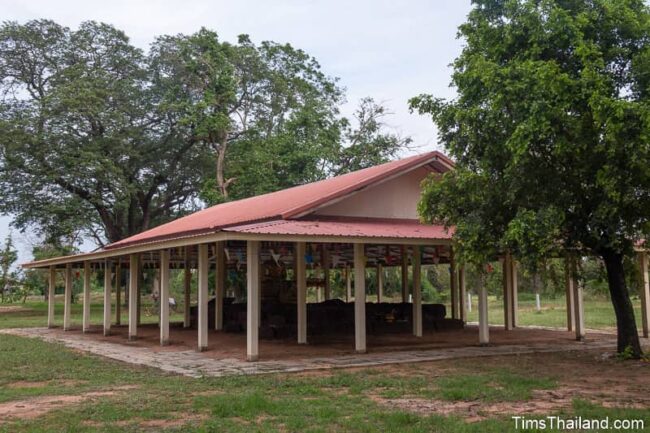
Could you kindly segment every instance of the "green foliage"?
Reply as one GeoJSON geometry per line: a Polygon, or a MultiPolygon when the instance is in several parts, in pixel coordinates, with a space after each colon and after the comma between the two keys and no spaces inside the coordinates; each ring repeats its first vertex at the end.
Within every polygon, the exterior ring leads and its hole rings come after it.
{"type": "Polygon", "coordinates": [[[200,180],[205,153],[199,146],[183,142],[177,131],[178,118],[162,110],[143,53],[131,45],[124,33],[106,24],[85,21],[76,32],[45,19],[21,24],[7,22],[0,26],[0,157],[2,161],[0,184],[5,192],[0,201],[0,211],[16,215],[15,224],[22,229],[37,228],[51,238],[68,236],[80,229],[99,243],[118,240],[166,220],[193,207],[190,200],[197,195],[192,187],[200,180]]]}
{"type": "Polygon", "coordinates": [[[621,352],[617,353],[617,359],[622,360],[620,361],[630,360],[635,358],[634,354],[634,350],[632,346],[626,346],[624,350],[621,352]]]}
{"type": "Polygon", "coordinates": [[[561,255],[568,251],[601,256],[606,265],[609,289],[618,314],[619,350],[631,343],[639,353],[640,349],[625,278],[623,255],[631,255],[635,242],[650,236],[650,79],[650,12],[642,0],[559,1],[555,0],[478,0],[458,33],[467,43],[453,65],[452,83],[459,97],[448,101],[423,94],[411,100],[411,108],[430,115],[438,126],[441,141],[457,163],[456,169],[426,183],[418,211],[426,221],[455,225],[460,261],[482,264],[509,250],[530,272],[535,272],[544,258],[561,255]]]}
{"type": "Polygon", "coordinates": [[[458,240],[467,259],[480,262],[509,248],[524,260],[536,261],[553,250],[559,240],[565,248],[583,248],[597,252],[606,249],[629,252],[634,241],[649,233],[650,196],[648,82],[650,20],[647,8],[641,1],[501,1],[485,0],[476,2],[467,22],[460,27],[460,34],[468,43],[454,64],[453,83],[459,94],[458,99],[447,101],[424,95],[411,99],[412,108],[431,115],[440,128],[440,138],[457,162],[457,169],[436,181],[429,181],[419,209],[425,218],[456,225],[458,240]]]}
{"type": "Polygon", "coordinates": [[[0,302],[5,302],[5,295],[11,292],[11,286],[15,284],[16,279],[16,273],[11,269],[14,263],[17,261],[18,255],[17,251],[14,247],[11,233],[9,233],[5,240],[4,245],[0,251],[0,302]]]}
{"type": "Polygon", "coordinates": [[[22,230],[37,228],[49,241],[80,232],[99,243],[114,242],[200,208],[205,203],[209,205],[297,185],[382,162],[395,156],[409,141],[387,131],[382,120],[387,110],[369,98],[362,100],[353,122],[341,117],[338,110],[345,97],[335,78],[327,76],[313,57],[290,45],[267,41],[256,45],[244,34],[234,43],[221,41],[215,32],[204,28],[193,34],[157,37],[147,54],[131,45],[126,34],[108,24],[84,22],[74,31],[46,19],[19,24],[11,21],[0,25],[0,185],[4,192],[0,200],[0,212],[15,215],[15,225],[22,230]]]}

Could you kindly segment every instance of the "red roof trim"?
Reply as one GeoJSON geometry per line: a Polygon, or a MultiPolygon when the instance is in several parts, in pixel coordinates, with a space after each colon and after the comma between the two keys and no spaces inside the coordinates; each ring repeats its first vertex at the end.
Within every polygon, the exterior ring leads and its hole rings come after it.
{"type": "Polygon", "coordinates": [[[260,223],[247,224],[229,228],[226,232],[244,233],[266,235],[304,236],[325,237],[360,238],[385,238],[410,239],[451,240],[455,228],[447,228],[441,225],[428,225],[412,219],[356,218],[323,218],[321,219],[308,219],[278,220],[260,223]]]}
{"type": "Polygon", "coordinates": [[[288,219],[298,217],[345,196],[382,181],[423,166],[429,166],[439,171],[452,168],[454,163],[439,152],[435,151],[390,162],[340,176],[271,193],[214,206],[167,223],[106,246],[104,250],[111,250],[130,246],[186,237],[192,235],[214,233],[226,228],[255,222],[275,220],[279,218],[288,219]]]}

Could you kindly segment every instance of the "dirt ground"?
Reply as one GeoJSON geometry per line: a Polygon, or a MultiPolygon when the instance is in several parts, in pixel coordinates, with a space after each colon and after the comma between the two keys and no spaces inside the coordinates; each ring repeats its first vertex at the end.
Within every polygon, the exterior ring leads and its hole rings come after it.
{"type": "MultiPolygon", "coordinates": [[[[20,419],[25,420],[37,418],[53,410],[58,409],[85,401],[101,397],[111,396],[134,388],[134,386],[121,386],[106,391],[88,392],[79,394],[63,395],[49,395],[16,401],[12,401],[0,404],[0,423],[12,419],[20,419]]],[[[9,387],[39,387],[48,382],[33,382],[28,384],[20,382],[17,382],[9,385],[9,387]]]]}
{"type": "MultiPolygon", "coordinates": [[[[461,330],[428,331],[420,338],[407,333],[399,333],[367,336],[368,353],[447,348],[478,345],[478,328],[473,325],[461,330]]],[[[347,355],[354,353],[354,335],[342,335],[308,336],[308,345],[298,345],[294,338],[290,339],[260,340],[260,352],[266,360],[289,360],[320,357],[347,355]]],[[[162,348],[159,343],[159,328],[155,323],[138,326],[138,338],[134,341],[128,341],[128,326],[111,326],[111,336],[104,336],[101,326],[95,326],[82,337],[108,342],[150,348],[154,351],[183,351],[197,349],[197,331],[193,329],[184,329],[179,323],[170,327],[170,344],[162,348]]],[[[502,327],[490,327],[490,341],[492,346],[509,345],[528,345],[548,343],[559,344],[575,344],[575,336],[571,332],[540,329],[520,328],[510,331],[504,331],[502,327]]],[[[231,358],[245,360],[246,354],[246,334],[210,330],[208,338],[208,350],[204,352],[205,356],[216,359],[231,358]]],[[[586,337],[595,339],[610,334],[600,333],[591,333],[586,337]]],[[[69,331],[65,334],[75,333],[81,335],[81,330],[77,328],[69,331]]]]}
{"type": "MultiPolygon", "coordinates": [[[[385,406],[427,415],[453,415],[461,417],[468,422],[474,422],[504,414],[519,415],[545,415],[561,409],[570,409],[574,400],[579,399],[612,408],[650,409],[650,395],[647,391],[650,386],[650,363],[635,361],[624,362],[616,360],[610,352],[594,351],[584,352],[564,352],[506,357],[491,357],[479,359],[482,367],[495,368],[508,367],[519,362],[519,369],[527,367],[536,377],[544,376],[557,378],[558,387],[551,390],[534,390],[531,400],[523,401],[493,402],[485,401],[450,401],[404,396],[400,398],[383,398],[377,395],[370,396],[374,401],[385,406]]],[[[441,376],[458,368],[472,370],[472,363],[478,360],[458,360],[454,368],[446,362],[423,363],[418,366],[418,374],[441,376]]],[[[377,367],[391,375],[410,374],[399,366],[377,367]]]]}
{"type": "MultiPolygon", "coordinates": [[[[368,389],[364,392],[375,402],[388,408],[408,411],[424,415],[455,415],[470,423],[504,415],[542,415],[565,409],[571,409],[574,398],[613,408],[627,408],[650,409],[650,363],[638,361],[617,361],[611,352],[593,350],[457,359],[348,369],[352,372],[370,370],[387,376],[408,378],[419,377],[433,378],[465,373],[469,374],[496,369],[508,369],[520,375],[530,371],[531,376],[552,378],[557,384],[556,388],[549,390],[535,390],[531,399],[504,402],[481,399],[469,401],[449,401],[412,395],[404,395],[399,398],[387,398],[382,396],[379,390],[368,389]]],[[[0,424],[14,419],[33,419],[44,415],[51,411],[108,396],[116,396],[138,386],[116,386],[103,390],[68,395],[42,396],[0,404],[0,424]]],[[[137,423],[141,428],[156,429],[181,426],[189,420],[199,422],[208,415],[202,414],[180,414],[160,420],[144,420],[132,419],[127,423],[137,423]]],[[[48,382],[30,382],[21,381],[7,384],[10,388],[26,388],[44,386],[48,382]]],[[[294,374],[303,377],[338,374],[332,370],[320,370],[294,374]]],[[[529,333],[537,336],[537,341],[546,341],[549,337],[546,331],[529,333]]],[[[350,392],[344,388],[327,390],[335,392],[350,392]]],[[[200,392],[194,395],[220,393],[216,391],[200,392]]],[[[65,384],[74,387],[74,381],[65,384]]],[[[92,421],[87,421],[88,426],[92,426],[92,421]]]]}

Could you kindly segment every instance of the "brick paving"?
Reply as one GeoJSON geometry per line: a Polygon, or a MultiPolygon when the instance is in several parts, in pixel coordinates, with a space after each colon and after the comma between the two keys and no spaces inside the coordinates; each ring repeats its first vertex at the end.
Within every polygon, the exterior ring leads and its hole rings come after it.
{"type": "Polygon", "coordinates": [[[0,331],[0,333],[32,338],[39,338],[48,342],[59,343],[70,348],[133,364],[157,368],[170,373],[193,377],[243,375],[295,372],[336,368],[367,367],[390,364],[421,362],[458,358],[585,350],[602,349],[612,350],[616,343],[615,336],[601,335],[583,342],[576,342],[572,344],[544,342],[521,344],[507,344],[483,347],[477,346],[384,352],[375,352],[357,355],[320,356],[301,359],[279,360],[264,360],[256,362],[248,362],[235,358],[216,358],[214,353],[209,355],[192,350],[164,351],[156,351],[151,348],[103,341],[87,337],[78,333],[63,333],[56,329],[40,328],[13,328],[0,331]]]}

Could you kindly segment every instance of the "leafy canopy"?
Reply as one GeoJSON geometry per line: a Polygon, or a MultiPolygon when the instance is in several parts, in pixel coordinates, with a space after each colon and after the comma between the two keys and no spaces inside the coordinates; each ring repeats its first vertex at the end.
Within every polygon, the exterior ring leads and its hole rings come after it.
{"type": "Polygon", "coordinates": [[[0,25],[0,189],[0,213],[12,214],[19,229],[35,228],[47,237],[46,243],[58,244],[61,239],[75,238],[77,230],[101,243],[114,242],[204,206],[292,186],[383,161],[394,156],[409,141],[386,132],[381,120],[386,110],[369,98],[361,101],[357,125],[340,116],[339,109],[345,96],[336,79],[327,76],[314,58],[290,45],[271,42],[253,43],[244,35],[235,43],[220,41],[216,33],[204,28],[191,35],[160,36],[146,53],[132,46],[124,33],[109,25],[87,21],[74,31],[46,19],[22,24],[11,22],[0,25]]]}
{"type": "Polygon", "coordinates": [[[460,27],[459,34],[467,43],[453,65],[452,83],[459,93],[456,99],[447,101],[423,94],[410,100],[412,109],[431,115],[439,128],[441,141],[457,162],[457,168],[437,181],[428,181],[419,209],[424,218],[456,226],[456,237],[466,260],[482,264],[508,249],[532,265],[561,248],[575,248],[594,253],[630,253],[635,241],[650,234],[650,98],[650,17],[646,4],[636,0],[476,0],[466,23],[460,27]]]}

